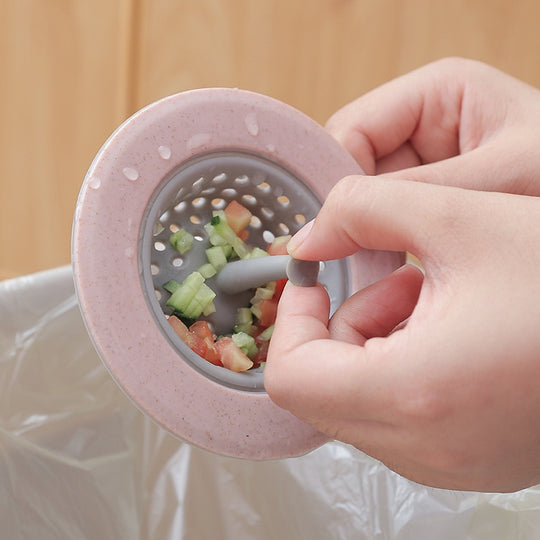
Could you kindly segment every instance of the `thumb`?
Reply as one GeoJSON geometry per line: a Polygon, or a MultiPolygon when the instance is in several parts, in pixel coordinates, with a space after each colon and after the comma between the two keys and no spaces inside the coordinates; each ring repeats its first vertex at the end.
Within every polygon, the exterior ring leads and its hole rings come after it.
{"type": "Polygon", "coordinates": [[[343,258],[356,252],[362,248],[393,251],[407,251],[421,258],[443,256],[448,250],[448,241],[458,242],[460,235],[459,227],[464,227],[471,215],[470,206],[474,204],[479,193],[463,189],[384,177],[349,176],[343,179],[333,188],[315,220],[299,231],[290,241],[288,247],[290,254],[296,258],[308,260],[327,260],[343,258]],[[447,234],[451,226],[452,234],[447,234]]]}

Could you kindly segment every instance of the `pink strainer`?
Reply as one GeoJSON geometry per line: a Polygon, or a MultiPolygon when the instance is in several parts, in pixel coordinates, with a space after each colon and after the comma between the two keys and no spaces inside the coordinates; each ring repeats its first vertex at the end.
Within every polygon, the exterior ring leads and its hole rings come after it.
{"type": "MultiPolygon", "coordinates": [[[[83,317],[99,355],[118,384],[140,409],[177,437],[219,454],[252,459],[270,459],[300,455],[326,442],[325,436],[272,403],[264,389],[264,373],[259,369],[238,373],[211,364],[190,350],[170,328],[162,285],[170,279],[180,279],[202,265],[206,243],[204,227],[214,213],[234,198],[250,209],[254,216],[249,226],[249,244],[263,247],[276,236],[294,233],[307,221],[314,217],[332,186],[343,176],[363,173],[352,157],[320,126],[300,112],[276,100],[250,92],[234,89],[206,89],[186,92],[167,97],[139,111],[116,130],[96,156],[85,178],[75,213],[72,252],[75,283],[83,317]],[[195,236],[194,248],[182,257],[169,246],[168,236],[181,226],[195,236]]],[[[322,263],[318,278],[329,291],[334,311],[351,293],[386,275],[404,262],[401,253],[363,251],[347,259],[322,263]]],[[[236,308],[247,305],[253,291],[225,292],[217,281],[216,313],[208,317],[218,333],[229,331],[236,308]]],[[[250,286],[248,276],[262,270],[253,269],[238,275],[250,286]]]]}

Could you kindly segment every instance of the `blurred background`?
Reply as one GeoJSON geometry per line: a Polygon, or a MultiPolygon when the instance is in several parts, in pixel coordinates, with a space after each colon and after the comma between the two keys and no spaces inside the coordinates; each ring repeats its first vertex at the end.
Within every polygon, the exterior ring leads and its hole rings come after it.
{"type": "Polygon", "coordinates": [[[0,278],[13,277],[69,263],[71,226],[77,195],[86,171],[98,149],[117,126],[139,108],[166,95],[193,88],[213,86],[240,87],[272,96],[296,107],[323,124],[334,111],[375,86],[433,60],[452,54],[480,59],[540,87],[539,35],[540,2],[534,0],[200,0],[0,0],[0,56],[2,79],[0,87],[0,278]]]}

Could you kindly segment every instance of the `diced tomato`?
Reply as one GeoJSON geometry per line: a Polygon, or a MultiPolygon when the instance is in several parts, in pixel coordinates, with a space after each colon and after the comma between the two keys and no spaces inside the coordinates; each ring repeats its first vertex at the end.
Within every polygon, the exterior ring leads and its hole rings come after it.
{"type": "Polygon", "coordinates": [[[276,281],[276,285],[274,294],[273,298],[277,301],[280,299],[284,288],[288,280],[285,278],[276,281]]]}
{"type": "Polygon", "coordinates": [[[237,235],[243,231],[249,224],[252,217],[252,213],[246,207],[234,200],[232,200],[224,210],[225,215],[228,224],[237,235]]]}
{"type": "Polygon", "coordinates": [[[189,329],[180,319],[175,316],[169,316],[169,322],[176,333],[191,350],[200,356],[213,364],[221,366],[220,356],[214,343],[215,337],[212,333],[206,321],[198,321],[191,325],[189,329]]]}
{"type": "Polygon", "coordinates": [[[186,343],[190,348],[194,352],[203,358],[207,355],[208,347],[205,341],[194,334],[190,333],[190,334],[186,343]]]}
{"type": "Polygon", "coordinates": [[[229,336],[223,336],[216,343],[216,347],[220,356],[222,365],[226,368],[236,372],[241,372],[249,370],[253,365],[253,361],[248,358],[229,336]]]}
{"type": "Polygon", "coordinates": [[[271,244],[268,245],[267,251],[269,255],[287,255],[287,245],[290,239],[291,239],[291,235],[284,235],[282,236],[275,237],[271,244]]]}
{"type": "Polygon", "coordinates": [[[274,298],[266,300],[262,300],[260,304],[261,314],[260,321],[260,325],[265,328],[271,326],[275,321],[277,313],[278,301],[274,298]]]}
{"type": "Polygon", "coordinates": [[[176,333],[186,344],[189,339],[189,334],[190,334],[189,330],[185,324],[177,317],[172,315],[168,318],[168,322],[176,333]]]}
{"type": "Polygon", "coordinates": [[[211,363],[218,366],[222,366],[221,357],[215,342],[206,337],[204,341],[207,347],[204,356],[204,358],[211,363]]]}
{"type": "Polygon", "coordinates": [[[195,322],[189,327],[189,331],[196,335],[204,340],[207,338],[215,342],[215,335],[213,334],[207,321],[200,320],[195,322]]]}
{"type": "Polygon", "coordinates": [[[260,363],[265,362],[267,357],[270,340],[265,340],[267,341],[261,341],[258,345],[258,351],[254,358],[253,359],[254,364],[256,365],[260,365],[260,363]]]}

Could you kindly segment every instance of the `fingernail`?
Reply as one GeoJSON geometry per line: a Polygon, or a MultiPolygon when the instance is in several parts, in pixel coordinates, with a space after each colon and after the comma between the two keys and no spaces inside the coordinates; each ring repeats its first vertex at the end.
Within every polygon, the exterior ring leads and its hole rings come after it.
{"type": "Polygon", "coordinates": [[[312,228],[314,223],[314,219],[304,225],[291,239],[288,243],[287,247],[289,254],[293,254],[301,245],[305,240],[309,234],[312,228]]]}

